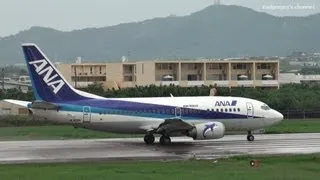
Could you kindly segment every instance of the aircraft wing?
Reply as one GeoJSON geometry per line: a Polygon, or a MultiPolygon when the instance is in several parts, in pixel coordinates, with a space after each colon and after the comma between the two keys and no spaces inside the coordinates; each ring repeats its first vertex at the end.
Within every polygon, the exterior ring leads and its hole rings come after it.
{"type": "Polygon", "coordinates": [[[9,99],[5,99],[2,101],[17,105],[25,107],[28,107],[28,104],[32,102],[26,101],[15,100],[9,99]]]}
{"type": "Polygon", "coordinates": [[[172,118],[170,119],[165,119],[165,121],[159,125],[159,127],[154,131],[157,133],[161,133],[165,132],[169,133],[176,132],[180,132],[184,131],[191,130],[194,126],[186,122],[179,118],[172,118]]]}

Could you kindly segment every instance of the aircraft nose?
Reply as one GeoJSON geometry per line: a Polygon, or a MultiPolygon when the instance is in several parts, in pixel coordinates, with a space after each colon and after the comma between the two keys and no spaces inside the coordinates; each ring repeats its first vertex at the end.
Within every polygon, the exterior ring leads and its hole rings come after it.
{"type": "Polygon", "coordinates": [[[275,116],[277,121],[279,122],[283,120],[284,118],[284,117],[280,112],[276,111],[275,112],[275,116]]]}

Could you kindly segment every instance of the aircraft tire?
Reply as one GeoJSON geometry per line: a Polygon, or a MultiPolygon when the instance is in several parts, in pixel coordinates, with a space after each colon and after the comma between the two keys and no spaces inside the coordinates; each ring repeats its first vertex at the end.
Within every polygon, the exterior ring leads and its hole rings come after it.
{"type": "Polygon", "coordinates": [[[254,141],[254,136],[250,134],[247,136],[247,140],[251,142],[254,141]]]}
{"type": "Polygon", "coordinates": [[[150,145],[154,143],[155,139],[154,135],[152,134],[148,134],[144,136],[144,142],[148,145],[150,145]]]}
{"type": "Polygon", "coordinates": [[[163,145],[171,144],[171,138],[168,136],[164,136],[163,134],[160,138],[160,144],[163,145]]]}

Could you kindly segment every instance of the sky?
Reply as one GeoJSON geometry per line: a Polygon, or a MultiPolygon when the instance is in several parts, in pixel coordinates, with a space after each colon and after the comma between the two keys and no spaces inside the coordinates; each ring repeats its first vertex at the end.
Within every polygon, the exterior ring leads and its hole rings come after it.
{"type": "MultiPolygon", "coordinates": [[[[205,8],[213,4],[215,0],[0,0],[0,37],[3,37],[16,34],[20,31],[28,29],[34,26],[40,26],[53,28],[59,30],[66,31],[94,27],[102,27],[115,25],[128,22],[135,22],[158,17],[165,17],[171,15],[184,16],[205,8]]],[[[304,16],[316,13],[320,13],[320,0],[220,0],[222,4],[230,5],[230,4],[243,6],[251,8],[257,11],[263,11],[278,16],[304,16]]]]}

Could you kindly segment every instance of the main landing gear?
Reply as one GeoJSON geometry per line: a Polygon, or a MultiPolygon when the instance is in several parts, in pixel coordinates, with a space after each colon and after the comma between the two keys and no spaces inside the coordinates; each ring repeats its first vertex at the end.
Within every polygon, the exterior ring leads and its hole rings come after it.
{"type": "Polygon", "coordinates": [[[251,142],[254,141],[254,136],[253,136],[251,131],[248,131],[247,140],[251,142]]]}
{"type": "MultiPolygon", "coordinates": [[[[148,134],[144,136],[144,142],[148,145],[154,144],[155,138],[153,134],[148,134]]],[[[166,135],[162,135],[160,138],[160,141],[159,141],[161,145],[166,145],[171,143],[171,139],[170,137],[166,135]]]]}
{"type": "Polygon", "coordinates": [[[160,137],[160,144],[162,145],[166,145],[171,143],[171,140],[169,136],[163,135],[160,137]]]}
{"type": "Polygon", "coordinates": [[[150,145],[154,143],[155,139],[154,135],[152,134],[148,134],[144,136],[144,142],[148,145],[150,145]]]}

